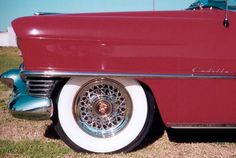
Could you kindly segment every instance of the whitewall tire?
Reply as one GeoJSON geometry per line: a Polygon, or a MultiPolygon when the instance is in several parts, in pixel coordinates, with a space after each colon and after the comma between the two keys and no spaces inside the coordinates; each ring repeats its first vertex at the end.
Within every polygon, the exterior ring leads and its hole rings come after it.
{"type": "Polygon", "coordinates": [[[141,85],[136,80],[125,78],[101,78],[97,79],[86,77],[82,77],[78,78],[76,77],[70,79],[63,87],[59,96],[58,105],[58,116],[59,122],[56,128],[57,132],[64,142],[68,144],[72,148],[77,151],[83,151],[100,153],[121,152],[127,152],[134,149],[143,139],[149,129],[153,116],[154,111],[153,109],[153,105],[149,105],[147,99],[145,92],[141,85]]]}

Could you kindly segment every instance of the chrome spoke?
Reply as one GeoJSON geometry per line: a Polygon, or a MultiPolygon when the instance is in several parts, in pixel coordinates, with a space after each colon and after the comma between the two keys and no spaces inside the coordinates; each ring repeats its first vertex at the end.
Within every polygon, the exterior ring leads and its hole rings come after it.
{"type": "Polygon", "coordinates": [[[103,138],[106,138],[117,134],[125,128],[130,119],[132,112],[132,102],[128,93],[123,86],[119,83],[111,79],[97,79],[89,82],[82,86],[77,95],[75,99],[74,106],[74,113],[75,119],[80,128],[90,135],[103,138]]]}

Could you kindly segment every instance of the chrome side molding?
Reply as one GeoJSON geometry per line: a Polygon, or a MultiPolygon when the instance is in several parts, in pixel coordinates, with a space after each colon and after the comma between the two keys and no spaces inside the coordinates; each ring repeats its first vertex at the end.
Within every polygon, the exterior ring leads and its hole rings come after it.
{"type": "Polygon", "coordinates": [[[84,77],[120,77],[139,78],[178,78],[182,79],[186,78],[205,79],[236,79],[236,76],[234,75],[211,75],[193,74],[143,74],[125,73],[110,73],[86,72],[74,72],[56,71],[31,71],[23,70],[21,75],[24,77],[77,77],[75,76],[84,77]]]}
{"type": "Polygon", "coordinates": [[[61,13],[57,13],[45,12],[36,12],[33,14],[37,16],[44,15],[48,15],[59,14],[61,13]]]}
{"type": "Polygon", "coordinates": [[[168,127],[172,129],[236,129],[236,124],[218,124],[214,123],[210,124],[211,123],[205,124],[171,124],[167,123],[167,127],[168,127]]]}

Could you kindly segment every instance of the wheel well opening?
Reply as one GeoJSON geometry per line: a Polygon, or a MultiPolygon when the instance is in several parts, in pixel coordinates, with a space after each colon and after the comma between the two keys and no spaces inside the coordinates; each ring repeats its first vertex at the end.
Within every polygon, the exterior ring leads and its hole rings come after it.
{"type": "Polygon", "coordinates": [[[53,116],[51,117],[51,121],[52,120],[54,125],[57,124],[58,120],[58,109],[57,105],[59,96],[61,91],[63,87],[67,82],[70,79],[68,78],[61,78],[63,79],[59,79],[52,92],[51,97],[53,104],[53,116]]]}
{"type": "Polygon", "coordinates": [[[150,87],[145,83],[140,81],[138,81],[143,88],[147,97],[148,103],[153,105],[155,109],[154,109],[155,111],[153,123],[153,125],[162,126],[163,130],[164,128],[164,124],[159,110],[157,102],[155,96],[152,91],[150,87]]]}

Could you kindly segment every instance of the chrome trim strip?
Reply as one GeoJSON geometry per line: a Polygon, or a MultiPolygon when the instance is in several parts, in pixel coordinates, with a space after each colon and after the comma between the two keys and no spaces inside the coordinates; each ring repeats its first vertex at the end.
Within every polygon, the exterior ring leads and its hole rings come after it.
{"type": "Polygon", "coordinates": [[[236,124],[167,124],[168,127],[174,129],[236,129],[236,124]]]}
{"type": "Polygon", "coordinates": [[[34,15],[38,16],[47,15],[59,14],[61,13],[57,13],[47,12],[35,12],[34,15]]]}
{"type": "Polygon", "coordinates": [[[56,81],[50,80],[41,80],[43,79],[38,80],[34,79],[35,80],[27,79],[28,82],[41,83],[46,83],[51,84],[49,83],[54,83],[56,81]]]}
{"type": "Polygon", "coordinates": [[[211,126],[207,127],[203,126],[196,127],[194,126],[174,126],[173,128],[173,126],[169,128],[176,129],[236,129],[236,125],[234,126],[211,126]]]}
{"type": "Polygon", "coordinates": [[[120,77],[139,78],[187,78],[206,79],[236,79],[236,76],[234,75],[211,75],[193,74],[141,74],[123,73],[112,73],[94,72],[73,72],[55,71],[30,71],[24,70],[20,73],[24,76],[22,77],[73,77],[77,76],[88,77],[120,77]]]}
{"type": "Polygon", "coordinates": [[[28,78],[27,77],[26,82],[28,93],[29,95],[34,96],[38,96],[47,97],[51,96],[51,94],[57,82],[58,81],[53,80],[52,77],[49,81],[48,78],[44,79],[43,78],[37,79],[39,78],[30,79],[32,78],[28,78]]]}

